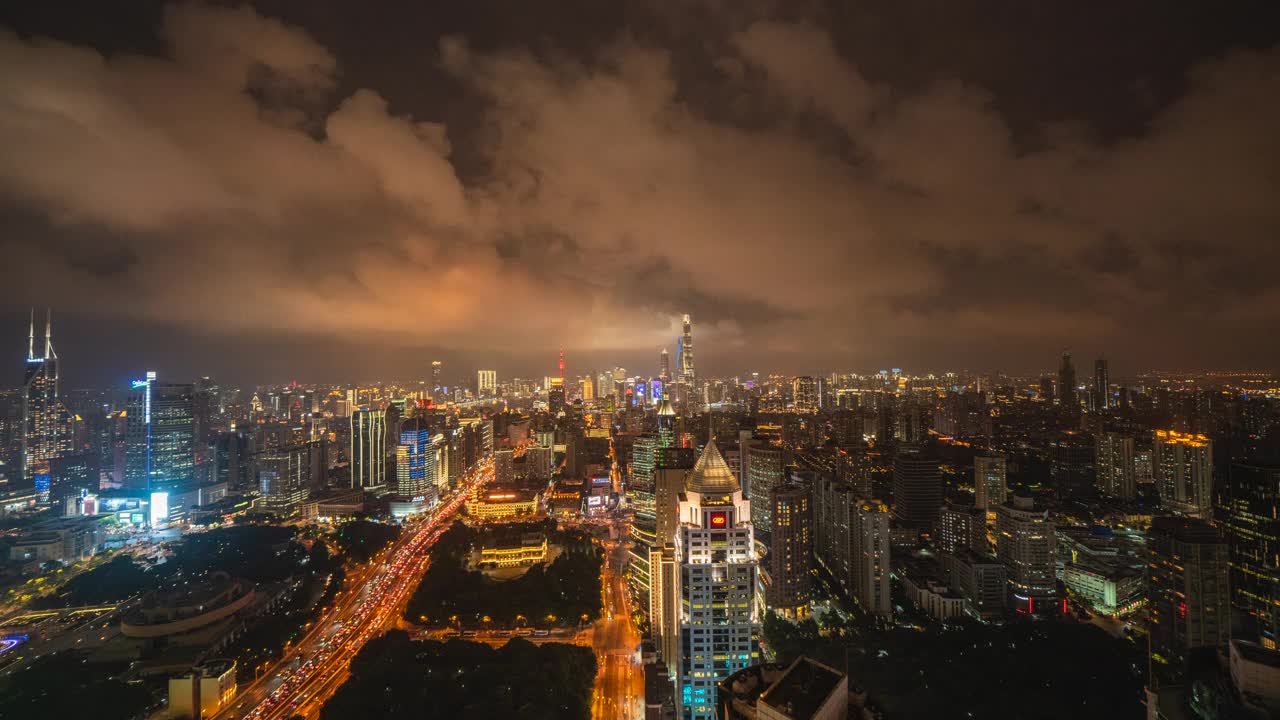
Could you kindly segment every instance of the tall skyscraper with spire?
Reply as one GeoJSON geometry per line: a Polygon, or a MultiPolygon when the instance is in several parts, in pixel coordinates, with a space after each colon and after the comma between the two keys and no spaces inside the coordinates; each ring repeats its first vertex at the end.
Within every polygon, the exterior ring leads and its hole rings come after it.
{"type": "Polygon", "coordinates": [[[37,475],[48,474],[50,460],[58,455],[59,443],[58,433],[60,408],[58,358],[52,344],[51,311],[47,311],[43,354],[36,356],[34,313],[32,309],[29,330],[29,346],[24,377],[22,412],[21,452],[24,482],[34,483],[37,475]]]}
{"type": "Polygon", "coordinates": [[[669,354],[666,348],[663,348],[660,354],[659,373],[659,378],[663,383],[664,385],[669,382],[671,378],[670,367],[670,359],[669,354]]]}
{"type": "Polygon", "coordinates": [[[676,560],[679,567],[678,700],[684,720],[711,720],[716,717],[717,684],[732,674],[759,661],[759,621],[756,598],[757,562],[753,542],[750,502],[743,495],[737,479],[712,440],[690,472],[677,508],[679,525],[676,535],[676,560]]]}
{"type": "Polygon", "coordinates": [[[694,384],[695,378],[692,331],[691,326],[691,319],[689,314],[684,314],[683,319],[683,334],[681,343],[680,364],[680,380],[690,386],[694,384]]]}

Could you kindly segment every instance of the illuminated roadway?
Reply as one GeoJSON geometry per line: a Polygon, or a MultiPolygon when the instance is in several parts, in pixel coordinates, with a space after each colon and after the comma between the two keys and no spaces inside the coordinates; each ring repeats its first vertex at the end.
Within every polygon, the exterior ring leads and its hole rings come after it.
{"type": "Polygon", "coordinates": [[[298,715],[308,718],[316,717],[324,703],[347,677],[349,662],[366,642],[396,623],[409,596],[428,564],[427,550],[443,531],[474,488],[492,479],[493,470],[491,464],[483,468],[426,522],[406,526],[406,531],[400,539],[351,576],[337,601],[297,644],[288,647],[282,659],[269,667],[263,675],[238,693],[229,706],[213,716],[213,720],[280,720],[298,715]]]}
{"type": "Polygon", "coordinates": [[[592,646],[597,656],[598,670],[592,696],[592,717],[596,720],[626,720],[644,717],[644,689],[643,670],[638,655],[640,638],[632,620],[629,598],[622,571],[627,555],[626,547],[619,541],[606,542],[606,562],[602,577],[605,613],[593,629],[592,646]]]}

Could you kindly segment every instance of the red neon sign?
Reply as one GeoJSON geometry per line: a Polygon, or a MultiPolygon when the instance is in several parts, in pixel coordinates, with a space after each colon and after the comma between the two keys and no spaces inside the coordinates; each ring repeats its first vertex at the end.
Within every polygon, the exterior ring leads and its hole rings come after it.
{"type": "Polygon", "coordinates": [[[710,525],[714,528],[722,528],[727,526],[727,517],[726,513],[720,512],[716,512],[709,515],[710,525]]]}

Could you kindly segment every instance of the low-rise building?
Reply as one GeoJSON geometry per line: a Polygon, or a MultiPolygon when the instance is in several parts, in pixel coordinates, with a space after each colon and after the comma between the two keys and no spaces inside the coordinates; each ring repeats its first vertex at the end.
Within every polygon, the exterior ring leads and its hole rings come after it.
{"type": "Polygon", "coordinates": [[[902,574],[902,584],[907,597],[923,611],[936,620],[945,621],[960,617],[965,614],[965,599],[950,588],[938,578],[908,571],[902,574]]]}
{"type": "Polygon", "coordinates": [[[100,532],[100,520],[94,517],[68,517],[40,523],[18,537],[9,548],[9,559],[18,562],[58,562],[69,563],[90,558],[101,549],[106,535],[100,532]]]}
{"type": "Polygon", "coordinates": [[[866,706],[866,693],[858,688],[850,689],[847,675],[815,660],[802,656],[788,664],[772,663],[750,666],[720,681],[718,687],[717,718],[724,720],[844,720],[850,717],[869,716],[866,706]]]}
{"type": "Polygon", "coordinates": [[[189,718],[197,716],[194,710],[198,693],[201,717],[211,718],[231,702],[237,692],[236,673],[237,669],[235,661],[219,659],[206,662],[192,669],[191,673],[169,679],[168,704],[168,716],[174,718],[189,718]]]}
{"type": "Polygon", "coordinates": [[[541,506],[541,493],[509,488],[496,488],[475,499],[469,499],[466,503],[467,514],[474,519],[493,522],[520,520],[527,520],[539,513],[541,506]]]}
{"type": "Polygon", "coordinates": [[[1067,588],[1084,599],[1098,612],[1109,615],[1123,615],[1136,609],[1140,606],[1145,594],[1145,578],[1138,570],[1095,561],[1084,561],[1065,565],[1063,572],[1063,581],[1067,588]]]}
{"type": "Polygon", "coordinates": [[[480,548],[480,567],[521,567],[530,566],[546,560],[549,546],[546,535],[542,533],[525,533],[517,542],[499,541],[492,544],[485,544],[480,548]]]}

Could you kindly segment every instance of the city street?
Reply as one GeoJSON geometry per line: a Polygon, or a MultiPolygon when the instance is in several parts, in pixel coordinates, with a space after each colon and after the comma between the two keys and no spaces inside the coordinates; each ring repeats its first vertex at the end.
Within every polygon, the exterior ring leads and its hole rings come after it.
{"type": "Polygon", "coordinates": [[[622,571],[627,553],[621,542],[608,542],[606,546],[607,555],[602,580],[605,614],[595,625],[591,644],[597,655],[598,669],[592,700],[592,717],[598,720],[627,720],[644,717],[644,679],[639,654],[640,638],[632,620],[628,595],[622,571]]]}
{"type": "Polygon", "coordinates": [[[336,603],[299,643],[290,648],[283,659],[272,666],[257,680],[240,691],[230,706],[214,716],[214,720],[273,720],[301,715],[306,718],[316,718],[324,703],[346,678],[349,662],[366,642],[394,625],[428,563],[427,550],[444,531],[464,502],[470,490],[491,480],[493,472],[490,466],[481,470],[427,521],[416,526],[408,525],[401,539],[348,579],[347,586],[336,603]]]}

